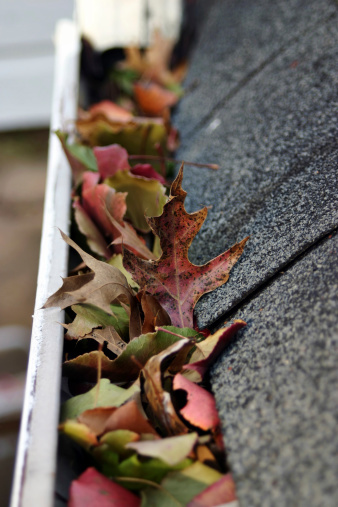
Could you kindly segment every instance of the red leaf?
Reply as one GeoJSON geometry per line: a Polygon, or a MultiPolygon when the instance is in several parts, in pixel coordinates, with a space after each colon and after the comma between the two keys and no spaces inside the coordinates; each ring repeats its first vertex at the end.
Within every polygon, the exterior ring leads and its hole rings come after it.
{"type": "Polygon", "coordinates": [[[228,473],[216,482],[207,488],[201,493],[199,494],[187,504],[187,507],[214,507],[230,503],[236,500],[235,485],[233,480],[231,474],[228,473]]]}
{"type": "Polygon", "coordinates": [[[154,179],[158,180],[161,184],[166,185],[166,181],[164,177],[158,173],[156,171],[150,164],[137,164],[131,168],[130,171],[133,175],[138,176],[139,176],[150,179],[154,179]]]}
{"type": "Polygon", "coordinates": [[[110,480],[91,467],[86,470],[78,479],[73,481],[70,488],[70,497],[68,505],[70,507],[140,507],[141,500],[135,495],[121,486],[110,480]]]}
{"type": "Polygon", "coordinates": [[[124,148],[117,144],[113,144],[113,145],[101,147],[93,147],[94,154],[96,158],[98,166],[98,170],[102,179],[113,176],[118,170],[127,170],[130,168],[128,160],[128,153],[124,148]]]}
{"type": "Polygon", "coordinates": [[[229,343],[236,332],[247,324],[241,320],[235,320],[234,323],[227,327],[219,330],[212,335],[210,335],[203,341],[196,345],[196,349],[191,358],[191,363],[184,365],[182,370],[195,370],[200,378],[198,381],[202,380],[204,375],[210,366],[229,343]]]}
{"type": "Polygon", "coordinates": [[[105,184],[97,184],[93,176],[97,177],[98,175],[87,171],[83,176],[82,203],[85,210],[94,220],[100,228],[102,230],[107,234],[109,234],[114,238],[118,237],[120,234],[111,222],[106,212],[106,208],[112,216],[121,224],[123,223],[123,217],[127,209],[126,200],[127,193],[117,192],[112,188],[105,184]]]}
{"type": "Polygon", "coordinates": [[[197,266],[191,263],[188,258],[188,250],[194,238],[200,229],[207,215],[207,208],[189,215],[184,208],[186,193],[181,186],[183,175],[183,164],[179,173],[171,188],[171,193],[168,201],[164,206],[162,216],[149,218],[147,220],[154,233],[160,238],[160,242],[163,253],[157,261],[147,261],[139,258],[126,249],[124,253],[124,266],[132,275],[139,286],[156,297],[171,317],[173,326],[184,327],[193,327],[193,308],[202,295],[215,289],[223,284],[228,280],[230,270],[242,254],[247,238],[236,244],[227,251],[202,266],[197,266]]]}
{"type": "Polygon", "coordinates": [[[173,384],[173,389],[175,390],[182,389],[187,392],[187,404],[179,411],[183,418],[193,425],[206,431],[211,429],[215,429],[219,424],[219,419],[214,398],[213,395],[195,383],[187,379],[182,374],[178,374],[174,377],[173,384]]]}

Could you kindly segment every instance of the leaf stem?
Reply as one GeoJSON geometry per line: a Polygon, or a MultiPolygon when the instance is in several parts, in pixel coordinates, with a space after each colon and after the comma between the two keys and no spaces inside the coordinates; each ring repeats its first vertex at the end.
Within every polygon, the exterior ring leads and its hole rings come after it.
{"type": "MultiPolygon", "coordinates": [[[[146,155],[130,155],[128,156],[129,160],[147,160],[160,161],[164,160],[170,162],[182,164],[182,161],[173,158],[157,156],[158,155],[148,155],[144,154],[146,155]]],[[[208,168],[214,170],[218,170],[220,165],[216,164],[207,164],[184,161],[185,166],[186,165],[193,166],[203,168],[208,168]]]]}
{"type": "Polygon", "coordinates": [[[180,338],[185,339],[187,338],[191,340],[194,340],[194,338],[190,337],[184,337],[184,336],[177,333],[175,333],[164,328],[163,327],[155,326],[155,330],[157,331],[161,331],[171,335],[176,336],[180,338]]]}

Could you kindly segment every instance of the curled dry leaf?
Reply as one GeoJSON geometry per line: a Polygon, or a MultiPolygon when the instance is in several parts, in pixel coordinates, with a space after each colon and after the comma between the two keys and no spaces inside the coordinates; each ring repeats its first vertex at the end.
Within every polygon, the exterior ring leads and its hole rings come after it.
{"type": "Polygon", "coordinates": [[[184,327],[193,327],[193,308],[201,296],[224,284],[228,280],[230,270],[242,254],[247,238],[236,244],[224,253],[202,266],[197,266],[191,263],[188,258],[188,250],[194,238],[200,229],[207,215],[207,208],[189,215],[184,208],[186,193],[181,186],[183,175],[183,164],[178,175],[172,185],[169,201],[164,205],[162,216],[147,218],[149,226],[160,239],[162,254],[158,261],[148,261],[138,258],[131,252],[126,249],[124,253],[124,266],[132,275],[141,288],[154,295],[169,314],[174,325],[184,327]]]}
{"type": "Polygon", "coordinates": [[[175,358],[176,362],[179,353],[183,364],[187,355],[194,344],[193,340],[185,338],[172,345],[162,352],[150,358],[142,371],[141,376],[144,382],[143,387],[145,395],[149,404],[149,410],[151,417],[166,435],[176,435],[188,432],[188,428],[178,416],[172,403],[170,393],[164,390],[163,381],[163,374],[166,369],[175,358]]]}
{"type": "Polygon", "coordinates": [[[63,309],[74,304],[83,303],[91,304],[100,308],[108,313],[112,313],[110,304],[117,300],[130,306],[130,324],[129,333],[131,339],[141,334],[141,323],[138,303],[133,292],[129,286],[125,277],[118,269],[104,262],[97,260],[93,257],[85,252],[73,241],[61,232],[63,239],[78,252],[84,262],[92,271],[92,273],[67,278],[63,280],[63,285],[56,293],[49,297],[44,306],[46,308],[58,306],[63,309]]]}
{"type": "Polygon", "coordinates": [[[189,363],[183,366],[184,375],[194,382],[201,382],[205,374],[210,366],[229,343],[237,331],[247,324],[241,320],[235,320],[234,323],[225,328],[222,328],[212,335],[209,335],[205,340],[200,343],[196,344],[196,348],[191,357],[189,363]]]}
{"type": "Polygon", "coordinates": [[[168,326],[171,324],[171,320],[168,314],[162,307],[158,301],[154,297],[150,295],[145,293],[143,290],[138,293],[138,299],[140,300],[142,309],[144,315],[144,319],[142,327],[142,334],[150,333],[154,332],[156,326],[168,326]]]}
{"type": "Polygon", "coordinates": [[[79,230],[85,237],[88,245],[91,251],[104,258],[109,259],[111,255],[107,242],[102,234],[96,225],[88,214],[81,205],[78,197],[75,197],[73,203],[74,215],[75,221],[77,225],[79,230]]]}

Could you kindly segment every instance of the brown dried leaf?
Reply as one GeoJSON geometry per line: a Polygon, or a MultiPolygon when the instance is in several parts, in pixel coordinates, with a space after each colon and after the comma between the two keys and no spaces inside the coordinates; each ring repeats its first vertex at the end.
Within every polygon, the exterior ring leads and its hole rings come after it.
{"type": "Polygon", "coordinates": [[[137,300],[124,275],[116,268],[96,259],[82,250],[79,246],[61,231],[61,234],[64,240],[79,253],[85,263],[93,272],[88,274],[69,277],[63,280],[63,285],[57,292],[50,296],[44,306],[46,308],[58,306],[63,309],[69,306],[80,303],[86,303],[94,305],[111,314],[111,309],[110,304],[117,300],[122,303],[129,305],[130,311],[130,339],[140,335],[141,333],[141,322],[138,304],[137,300]]]}
{"type": "Polygon", "coordinates": [[[170,435],[176,435],[188,432],[188,429],[178,416],[172,403],[170,393],[164,390],[163,383],[163,373],[174,359],[177,361],[177,354],[180,354],[182,366],[187,356],[194,344],[193,340],[185,338],[174,344],[166,349],[161,353],[154,356],[149,360],[141,372],[144,382],[143,386],[145,395],[149,404],[149,410],[154,420],[165,434],[170,435]]]}

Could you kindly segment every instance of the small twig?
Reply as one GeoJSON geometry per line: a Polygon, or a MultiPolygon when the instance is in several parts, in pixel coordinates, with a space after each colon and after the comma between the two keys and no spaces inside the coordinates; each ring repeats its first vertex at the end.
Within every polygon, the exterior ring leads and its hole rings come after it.
{"type": "Polygon", "coordinates": [[[100,344],[98,349],[99,353],[98,359],[97,378],[97,386],[95,394],[95,398],[94,407],[95,409],[97,407],[99,395],[100,387],[100,383],[102,371],[102,357],[100,353],[102,351],[103,345],[104,344],[100,344]]]}
{"type": "MultiPolygon", "coordinates": [[[[174,163],[181,164],[182,162],[183,161],[167,157],[163,157],[154,155],[130,155],[128,156],[129,160],[146,160],[163,161],[163,160],[174,163]]],[[[216,164],[206,164],[184,161],[184,164],[187,165],[194,166],[202,168],[208,168],[214,170],[218,170],[220,165],[216,164]]]]}

